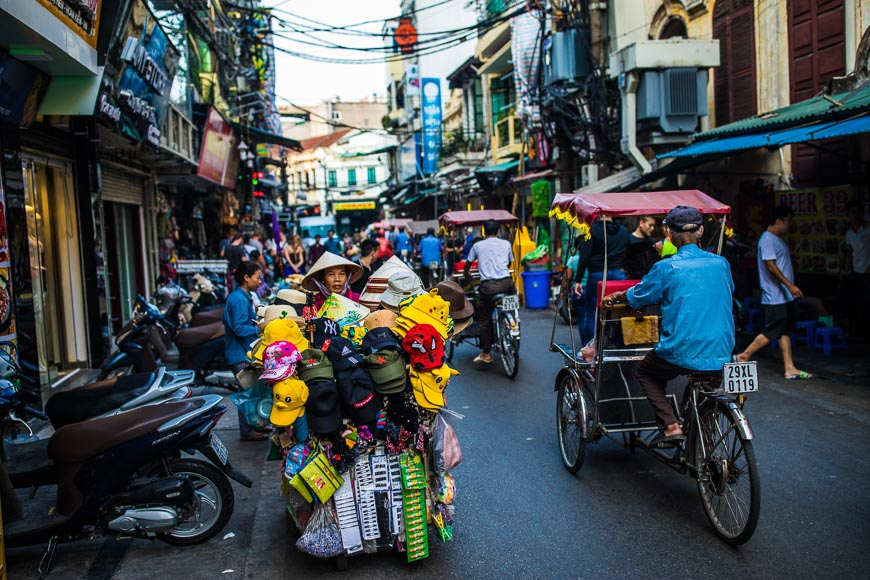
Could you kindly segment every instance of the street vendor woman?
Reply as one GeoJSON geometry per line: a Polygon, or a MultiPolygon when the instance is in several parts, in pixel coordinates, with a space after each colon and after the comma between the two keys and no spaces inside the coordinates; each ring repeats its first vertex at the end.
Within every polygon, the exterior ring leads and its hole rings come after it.
{"type": "Polygon", "coordinates": [[[670,231],[671,240],[678,251],[670,259],[657,262],[638,284],[626,291],[609,294],[601,301],[606,308],[625,300],[634,309],[657,303],[661,305],[661,339],[654,349],[649,351],[636,370],[638,382],[653,407],[661,433],[650,441],[652,447],[673,447],[686,439],[665,393],[667,381],[695,371],[720,371],[725,363],[729,362],[734,346],[734,326],[731,309],[734,286],[728,262],[723,257],[702,250],[698,245],[703,234],[702,217],[697,209],[686,206],[676,206],[665,217],[665,225],[670,231]]]}
{"type": "Polygon", "coordinates": [[[302,282],[302,287],[306,290],[316,293],[315,308],[319,310],[324,303],[327,297],[334,293],[349,298],[355,302],[359,302],[359,294],[351,290],[350,285],[360,278],[363,273],[362,266],[330,252],[325,252],[312,266],[302,282]]]}

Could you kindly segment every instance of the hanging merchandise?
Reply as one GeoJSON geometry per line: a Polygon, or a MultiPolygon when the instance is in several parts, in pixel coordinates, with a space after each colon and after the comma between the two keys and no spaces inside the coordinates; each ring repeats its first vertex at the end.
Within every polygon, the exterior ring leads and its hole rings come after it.
{"type": "MultiPolygon", "coordinates": [[[[274,305],[261,309],[258,324],[264,335],[253,344],[249,357],[259,379],[253,388],[231,397],[247,417],[270,423],[276,431],[272,438],[273,450],[280,466],[281,490],[288,514],[302,534],[295,547],[318,558],[338,557],[389,550],[404,552],[408,563],[425,558],[430,554],[430,536],[446,542],[454,539],[454,500],[457,488],[450,470],[461,464],[462,455],[455,429],[444,419],[447,406],[445,391],[458,372],[445,364],[444,341],[454,330],[449,304],[434,290],[402,299],[395,314],[384,310],[372,312],[340,296],[314,313],[314,294],[306,295],[302,319],[293,320],[272,310],[286,305],[274,305]]],[[[463,307],[453,309],[465,316],[474,313],[463,307]]]]}
{"type": "Polygon", "coordinates": [[[551,203],[550,198],[550,182],[546,180],[539,180],[532,183],[530,187],[532,198],[532,209],[533,217],[538,218],[548,218],[551,203]]]}

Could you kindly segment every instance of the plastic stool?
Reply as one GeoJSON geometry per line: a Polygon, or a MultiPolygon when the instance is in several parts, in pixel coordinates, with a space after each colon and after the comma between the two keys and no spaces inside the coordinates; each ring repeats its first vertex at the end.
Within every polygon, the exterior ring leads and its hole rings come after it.
{"type": "Polygon", "coordinates": [[[747,311],[748,317],[746,321],[745,330],[747,334],[756,334],[765,328],[765,317],[764,310],[759,308],[750,308],[745,311],[747,311]]]}
{"type": "Polygon", "coordinates": [[[832,350],[837,349],[848,350],[845,333],[841,327],[822,327],[815,330],[814,341],[814,348],[823,350],[824,357],[830,356],[832,350]]]}
{"type": "Polygon", "coordinates": [[[805,320],[803,321],[798,321],[796,325],[796,331],[793,342],[806,344],[811,347],[814,343],[815,333],[818,328],[827,326],[824,323],[817,320],[805,320]]]}

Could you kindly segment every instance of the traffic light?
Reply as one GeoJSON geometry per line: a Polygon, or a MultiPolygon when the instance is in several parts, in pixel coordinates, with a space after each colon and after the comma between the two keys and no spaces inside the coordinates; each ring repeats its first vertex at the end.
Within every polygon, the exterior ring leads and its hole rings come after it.
{"type": "Polygon", "coordinates": [[[257,171],[252,173],[251,185],[255,187],[259,185],[260,180],[264,178],[264,173],[260,171],[257,171]]]}
{"type": "Polygon", "coordinates": [[[253,192],[253,196],[256,197],[262,197],[264,196],[264,192],[263,191],[255,190],[253,192]]]}

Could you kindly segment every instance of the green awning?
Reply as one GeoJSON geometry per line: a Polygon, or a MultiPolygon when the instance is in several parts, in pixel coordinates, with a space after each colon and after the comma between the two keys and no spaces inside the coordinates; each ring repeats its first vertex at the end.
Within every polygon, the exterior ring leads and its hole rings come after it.
{"type": "Polygon", "coordinates": [[[302,147],[299,141],[270,133],[258,128],[237,123],[233,123],[234,128],[239,131],[243,139],[255,143],[269,143],[274,144],[298,151],[303,151],[302,147]]]}
{"type": "Polygon", "coordinates": [[[811,122],[827,121],[846,117],[870,108],[870,84],[866,84],[850,92],[833,95],[821,95],[784,107],[758,115],[730,123],[693,136],[692,143],[721,137],[752,133],[769,132],[811,122]]]}
{"type": "Polygon", "coordinates": [[[491,166],[481,167],[474,170],[474,174],[489,174],[506,172],[517,168],[519,164],[519,159],[491,166]]]}

